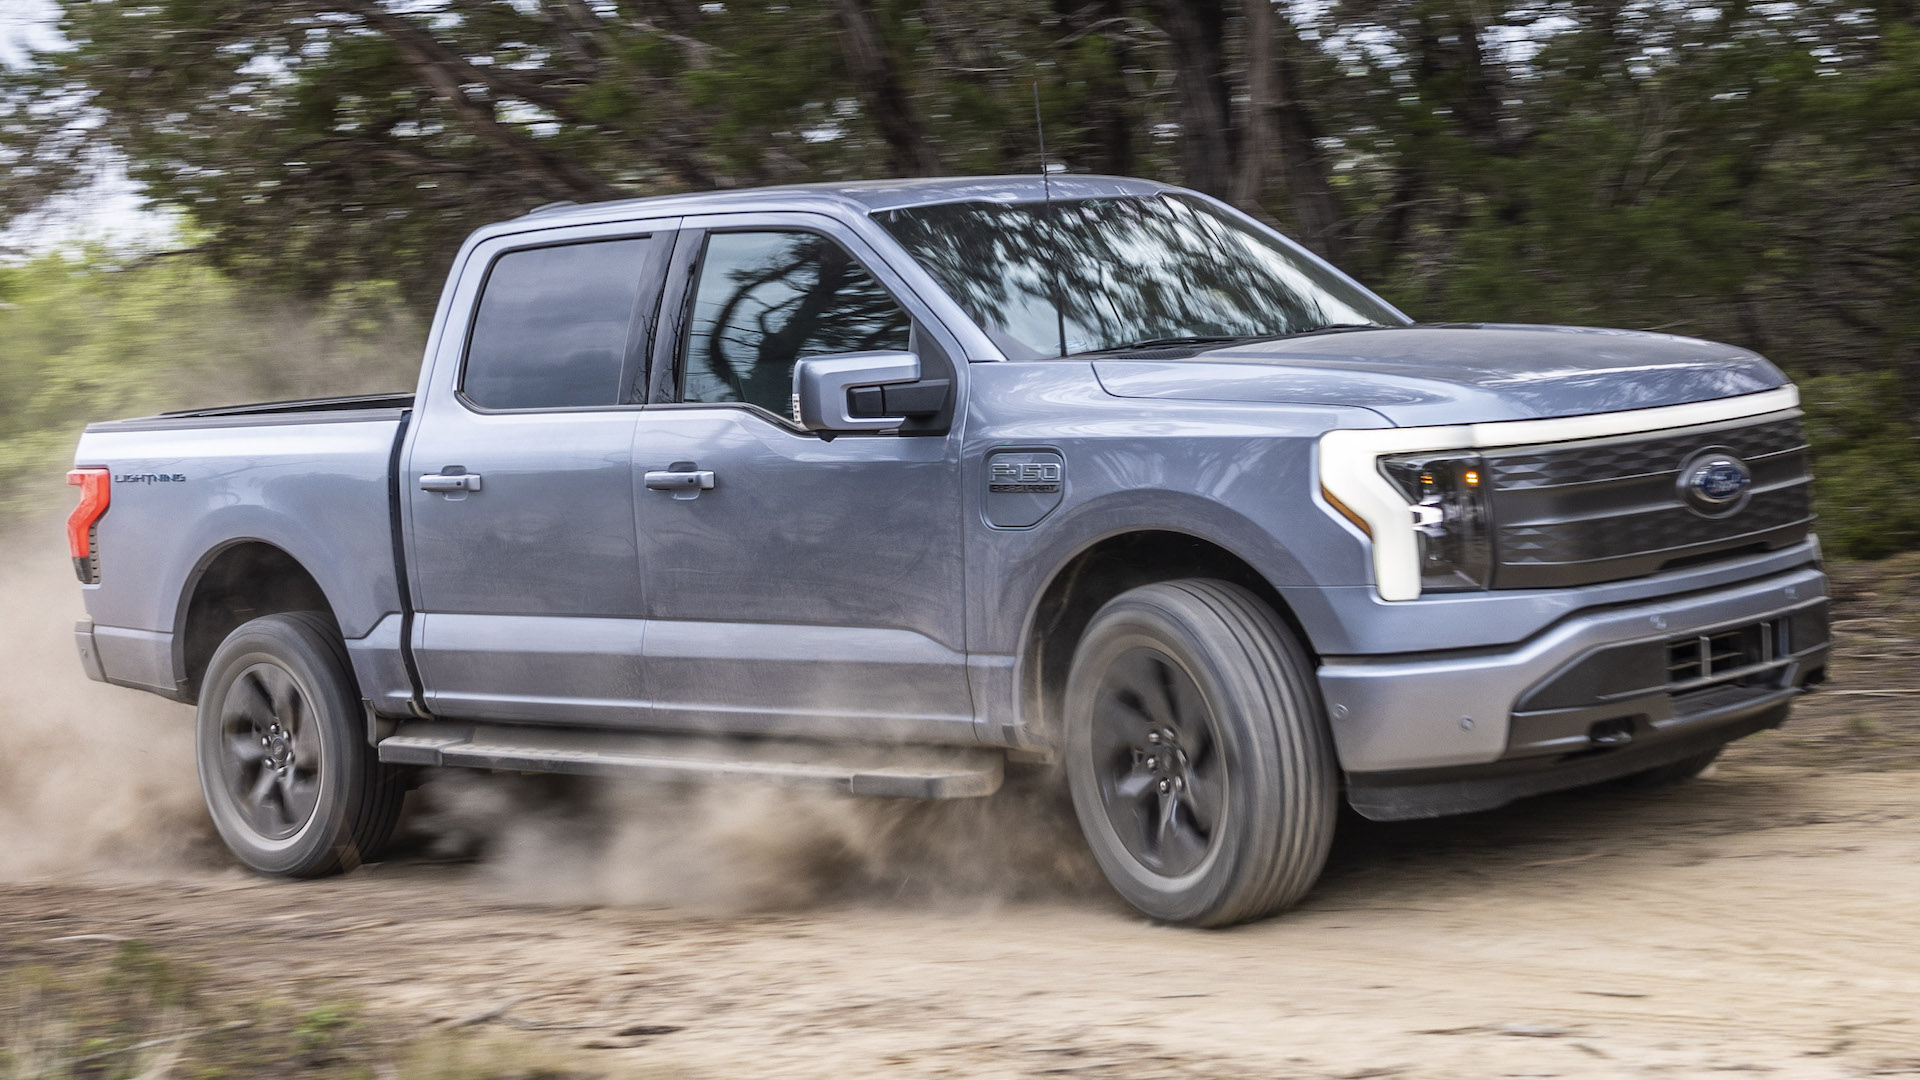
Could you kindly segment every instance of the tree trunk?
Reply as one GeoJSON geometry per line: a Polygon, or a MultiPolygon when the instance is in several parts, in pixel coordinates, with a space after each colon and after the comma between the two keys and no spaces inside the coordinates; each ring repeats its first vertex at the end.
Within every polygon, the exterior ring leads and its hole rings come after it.
{"type": "Polygon", "coordinates": [[[1463,7],[1455,11],[1441,11],[1418,18],[1415,34],[1415,81],[1426,98],[1448,108],[1457,128],[1482,148],[1495,153],[1508,153],[1514,148],[1502,126],[1499,93],[1493,72],[1487,67],[1479,36],[1480,29],[1472,8],[1463,7]]]}
{"type": "Polygon", "coordinates": [[[834,6],[842,28],[842,43],[851,78],[889,152],[890,168],[896,176],[935,176],[942,171],[941,162],[908,96],[886,47],[872,0],[835,0],[834,6]]]}
{"type": "Polygon", "coordinates": [[[1230,102],[1224,68],[1224,40],[1225,12],[1221,0],[1157,0],[1158,23],[1170,40],[1175,79],[1182,169],[1186,185],[1224,198],[1232,198],[1236,136],[1230,117],[1230,102]]]}
{"type": "Polygon", "coordinates": [[[1318,143],[1320,127],[1309,104],[1298,62],[1299,53],[1307,48],[1288,23],[1278,44],[1275,74],[1278,81],[1277,125],[1281,168],[1300,241],[1330,260],[1344,255],[1346,225],[1344,208],[1332,183],[1332,164],[1318,143]]]}
{"type": "Polygon", "coordinates": [[[1256,208],[1265,183],[1274,136],[1278,100],[1275,89],[1275,17],[1271,0],[1245,0],[1247,87],[1248,103],[1230,200],[1240,208],[1251,211],[1256,208]]]}
{"type": "MultiPolygon", "coordinates": [[[[1134,118],[1129,111],[1129,93],[1124,74],[1131,60],[1131,51],[1123,35],[1105,36],[1112,54],[1110,66],[1086,77],[1084,127],[1092,146],[1094,171],[1109,175],[1130,176],[1135,168],[1134,118]]],[[[1100,0],[1090,5],[1079,0],[1052,0],[1063,31],[1076,39],[1098,25],[1118,25],[1128,14],[1128,0],[1100,0]]]]}

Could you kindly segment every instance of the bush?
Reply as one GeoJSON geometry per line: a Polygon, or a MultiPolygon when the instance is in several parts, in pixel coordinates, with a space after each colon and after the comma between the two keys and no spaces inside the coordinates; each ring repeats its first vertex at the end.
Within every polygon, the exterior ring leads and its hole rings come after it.
{"type": "Polygon", "coordinates": [[[1848,559],[1873,559],[1920,546],[1920,449],[1899,408],[1902,398],[1893,372],[1819,376],[1800,382],[1814,456],[1817,527],[1828,555],[1848,559]]]}
{"type": "Polygon", "coordinates": [[[240,284],[190,256],[151,258],[123,264],[95,252],[80,256],[54,254],[0,269],[0,513],[35,509],[57,500],[63,471],[85,423],[168,409],[304,395],[405,390],[414,383],[425,322],[408,311],[391,285],[373,282],[344,288],[320,305],[305,307],[251,296],[240,284]]]}

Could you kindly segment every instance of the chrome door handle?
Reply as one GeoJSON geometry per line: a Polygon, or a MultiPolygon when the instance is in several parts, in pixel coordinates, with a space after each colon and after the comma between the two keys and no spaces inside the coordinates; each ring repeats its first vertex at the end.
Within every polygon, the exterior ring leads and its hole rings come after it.
{"type": "Polygon", "coordinates": [[[687,471],[659,471],[646,471],[644,478],[646,487],[650,489],[683,492],[713,489],[716,485],[715,473],[709,470],[687,471]]]}
{"type": "Polygon", "coordinates": [[[477,492],[481,490],[482,476],[476,473],[463,473],[451,474],[432,473],[422,475],[419,479],[420,490],[432,492],[454,492],[458,491],[477,492]]]}

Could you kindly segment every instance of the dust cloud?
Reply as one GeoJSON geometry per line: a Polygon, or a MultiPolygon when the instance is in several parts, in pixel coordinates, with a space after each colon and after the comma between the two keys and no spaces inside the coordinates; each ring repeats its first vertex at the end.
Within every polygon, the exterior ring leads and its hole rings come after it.
{"type": "MultiPolygon", "coordinates": [[[[669,907],[706,912],[760,911],[866,898],[975,906],[1041,894],[1093,888],[1098,879],[1056,777],[1014,774],[998,797],[935,803],[864,799],[743,784],[633,784],[446,770],[423,774],[396,845],[396,859],[469,862],[471,884],[513,903],[669,907]]],[[[121,875],[139,878],[238,870],[215,836],[200,797],[193,752],[193,710],[141,692],[90,682],[81,672],[70,631],[83,610],[58,521],[54,519],[0,535],[0,881],[121,875]]]]}
{"type": "Polygon", "coordinates": [[[71,632],[74,621],[84,613],[59,521],[14,528],[0,536],[0,882],[38,877],[120,872],[144,875],[206,864],[215,840],[200,797],[194,762],[192,709],[153,696],[87,681],[80,667],[71,632]]]}
{"type": "Polygon", "coordinates": [[[1016,777],[994,798],[935,802],[859,799],[829,793],[741,784],[628,784],[553,777],[506,777],[449,770],[416,792],[415,839],[441,857],[476,857],[476,882],[512,902],[534,905],[666,907],[719,915],[871,900],[974,909],[1042,895],[1084,892],[1097,887],[1098,871],[1081,843],[1071,809],[1051,776],[1016,777]]]}

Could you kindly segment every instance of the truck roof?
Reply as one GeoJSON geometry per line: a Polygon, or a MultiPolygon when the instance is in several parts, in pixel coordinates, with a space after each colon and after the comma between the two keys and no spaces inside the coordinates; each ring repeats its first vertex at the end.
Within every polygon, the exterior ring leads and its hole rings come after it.
{"type": "Polygon", "coordinates": [[[926,178],[831,182],[679,194],[581,204],[558,203],[539,208],[513,221],[522,224],[529,218],[540,218],[541,225],[627,218],[657,214],[689,215],[712,212],[815,209],[863,214],[907,207],[971,201],[1000,202],[1032,202],[1046,199],[1048,186],[1054,199],[1074,199],[1107,196],[1145,195],[1178,189],[1154,181],[1110,176],[1055,174],[1044,185],[1038,173],[1004,176],[926,178]]]}

